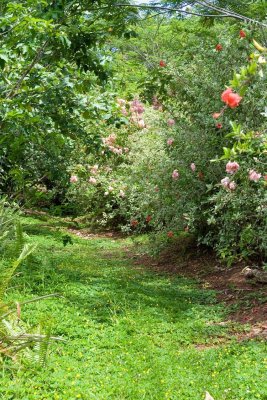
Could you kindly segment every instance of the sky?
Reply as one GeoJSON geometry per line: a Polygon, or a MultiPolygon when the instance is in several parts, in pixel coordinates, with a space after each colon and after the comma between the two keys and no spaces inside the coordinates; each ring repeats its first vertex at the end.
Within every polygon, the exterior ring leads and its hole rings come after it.
{"type": "Polygon", "coordinates": [[[138,4],[147,4],[151,2],[153,0],[132,0],[133,3],[138,4]]]}

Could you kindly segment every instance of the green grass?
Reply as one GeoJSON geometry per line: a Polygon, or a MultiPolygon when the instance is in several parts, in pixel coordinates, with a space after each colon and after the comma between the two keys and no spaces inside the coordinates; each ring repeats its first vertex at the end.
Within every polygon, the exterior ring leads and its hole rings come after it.
{"type": "Polygon", "coordinates": [[[65,234],[59,221],[51,223],[32,218],[24,218],[24,230],[29,236],[29,241],[38,244],[38,250],[20,270],[20,274],[12,280],[12,288],[8,291],[7,300],[21,301],[41,295],[58,292],[62,297],[30,304],[22,308],[22,319],[30,326],[42,325],[42,330],[51,329],[52,335],[65,337],[66,342],[53,344],[50,348],[46,367],[38,367],[28,357],[18,364],[5,361],[2,365],[0,395],[2,399],[37,400],[111,399],[152,400],[197,400],[204,399],[205,390],[209,391],[216,400],[267,400],[267,374],[266,343],[258,341],[250,341],[239,343],[232,337],[228,328],[215,324],[226,318],[226,309],[215,301],[215,293],[209,290],[200,289],[194,280],[157,274],[133,265],[123,257],[122,247],[131,245],[130,239],[99,239],[85,240],[73,237],[73,245],[62,246],[62,238],[65,234]]]}

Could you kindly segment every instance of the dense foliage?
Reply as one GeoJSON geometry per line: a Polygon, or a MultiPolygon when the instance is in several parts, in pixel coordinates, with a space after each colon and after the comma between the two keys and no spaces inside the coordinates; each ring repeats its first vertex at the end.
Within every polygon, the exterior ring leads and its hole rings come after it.
{"type": "MultiPolygon", "coordinates": [[[[2,0],[0,6],[0,302],[0,353],[1,377],[0,394],[6,399],[142,399],[201,399],[206,391],[206,400],[214,400],[206,390],[211,390],[218,400],[265,399],[266,385],[263,378],[266,361],[263,342],[242,342],[267,332],[265,324],[248,333],[228,320],[230,308],[222,307],[208,281],[199,288],[194,280],[155,273],[130,260],[150,251],[177,262],[181,271],[186,266],[199,277],[216,269],[211,281],[229,273],[227,266],[242,261],[237,267],[252,264],[256,268],[244,268],[242,273],[266,283],[267,251],[267,84],[266,2],[261,0],[167,1],[143,3],[126,0],[120,3],[109,0],[2,0]],[[51,364],[46,361],[53,341],[62,342],[53,354],[51,364]],[[218,259],[227,263],[225,268],[218,267],[218,259]],[[120,239],[113,230],[121,230],[124,234],[120,239]],[[196,251],[195,258],[186,253],[196,251]]],[[[229,279],[225,291],[234,311],[236,290],[247,307],[253,303],[260,319],[264,293],[259,284],[255,293],[234,287],[229,279]]],[[[144,261],[156,266],[146,253],[144,261]]]]}
{"type": "Polygon", "coordinates": [[[102,154],[96,161],[96,170],[92,164],[91,171],[84,176],[77,174],[82,178],[83,184],[76,182],[73,186],[85,196],[89,220],[95,215],[94,223],[102,224],[119,222],[125,231],[139,232],[145,229],[159,233],[161,243],[163,231],[167,240],[183,231],[195,234],[199,241],[215,248],[219,256],[230,263],[240,258],[253,256],[264,261],[266,254],[266,123],[265,111],[266,95],[263,89],[266,85],[266,61],[263,54],[253,46],[253,38],[260,40],[257,30],[247,27],[242,29],[235,24],[220,24],[213,27],[200,26],[198,21],[173,21],[166,26],[163,21],[145,23],[144,28],[138,32],[138,36],[127,42],[120,41],[116,44],[121,50],[116,57],[116,68],[122,96],[125,90],[125,99],[117,99],[122,115],[129,119],[129,124],[119,129],[112,128],[104,142],[102,154]],[[241,169],[236,173],[226,168],[229,162],[239,163],[241,169]],[[230,94],[226,92],[222,100],[221,95],[227,87],[233,88],[230,94]],[[112,147],[104,145],[112,137],[112,147]],[[123,149],[126,145],[131,151],[126,154],[123,149]]]}
{"type": "Polygon", "coordinates": [[[109,75],[109,55],[103,47],[113,35],[121,35],[127,32],[126,24],[135,23],[135,13],[133,9],[118,10],[112,8],[112,1],[101,2],[102,7],[96,2],[63,0],[35,2],[29,0],[21,2],[1,1],[0,33],[1,101],[0,107],[1,129],[1,190],[13,197],[17,196],[24,201],[29,199],[55,203],[62,202],[68,181],[68,166],[73,159],[77,159],[76,154],[78,146],[86,147],[88,152],[94,151],[99,141],[99,129],[96,125],[98,118],[112,109],[112,92],[107,93],[104,87],[109,75]],[[42,193],[48,189],[47,197],[42,193]],[[36,191],[38,185],[42,190],[36,191]]]}
{"type": "Polygon", "coordinates": [[[25,205],[41,207],[57,214],[70,214],[81,217],[92,226],[120,227],[126,232],[150,231],[168,240],[184,231],[194,235],[201,242],[215,248],[219,256],[230,263],[240,258],[256,257],[262,261],[266,258],[266,127],[266,64],[264,42],[264,5],[260,2],[236,2],[232,4],[199,2],[188,8],[185,2],[168,2],[163,9],[166,15],[155,16],[150,6],[140,13],[133,7],[112,6],[112,2],[62,1],[53,2],[44,1],[37,5],[30,2],[1,2],[1,73],[2,99],[0,107],[1,117],[1,191],[25,205]],[[238,163],[238,171],[225,171],[227,163],[238,163]],[[227,14],[229,19],[216,18],[227,14]],[[206,17],[211,11],[216,17],[206,17]],[[221,94],[228,88],[228,92],[221,98],[221,94]],[[136,25],[138,18],[144,21],[136,25]],[[198,18],[195,14],[206,16],[198,18]]]}

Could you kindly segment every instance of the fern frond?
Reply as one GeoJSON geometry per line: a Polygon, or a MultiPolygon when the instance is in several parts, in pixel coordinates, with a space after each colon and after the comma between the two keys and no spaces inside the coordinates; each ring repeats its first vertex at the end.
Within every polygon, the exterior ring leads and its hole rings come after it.
{"type": "Polygon", "coordinates": [[[18,255],[22,252],[25,242],[22,226],[19,220],[16,223],[15,232],[16,230],[16,254],[18,255]]]}

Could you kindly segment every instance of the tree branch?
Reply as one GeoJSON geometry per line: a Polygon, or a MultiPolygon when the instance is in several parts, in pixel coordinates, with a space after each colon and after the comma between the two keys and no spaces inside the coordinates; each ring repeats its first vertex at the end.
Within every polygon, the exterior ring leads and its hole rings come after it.
{"type": "Polygon", "coordinates": [[[217,11],[225,15],[225,16],[232,17],[238,19],[245,20],[243,21],[254,23],[260,25],[264,27],[267,27],[267,25],[261,22],[242,15],[227,9],[222,8],[209,3],[209,2],[205,0],[202,0],[200,1],[197,0],[194,2],[205,8],[206,7],[215,11],[217,11]]]}
{"type": "Polygon", "coordinates": [[[204,14],[196,12],[185,10],[187,9],[176,8],[164,6],[152,5],[132,5],[120,3],[114,4],[113,7],[135,7],[143,9],[162,10],[168,12],[172,12],[189,15],[197,16],[201,17],[222,18],[233,18],[241,20],[247,22],[249,22],[260,25],[263,27],[267,27],[267,25],[261,22],[225,9],[214,6],[204,0],[202,1],[194,1],[203,7],[207,7],[215,11],[220,12],[220,14],[204,14]]]}
{"type": "MultiPolygon", "coordinates": [[[[186,14],[195,16],[206,17],[220,17],[220,16],[224,17],[224,15],[213,14],[211,15],[207,15],[195,12],[188,11],[184,9],[175,8],[171,7],[154,5],[141,5],[143,4],[138,5],[122,4],[116,3],[118,4],[113,4],[113,7],[125,7],[138,8],[145,9],[158,10],[162,10],[166,12],[174,12],[182,14],[186,14]]],[[[108,6],[104,7],[102,8],[108,8],[108,6]]]]}
{"type": "Polygon", "coordinates": [[[11,90],[7,95],[6,98],[8,99],[12,99],[16,95],[18,90],[21,86],[24,80],[29,73],[42,56],[45,49],[49,42],[49,39],[47,39],[42,46],[39,47],[35,56],[30,64],[24,71],[21,77],[20,78],[11,90]]]}

